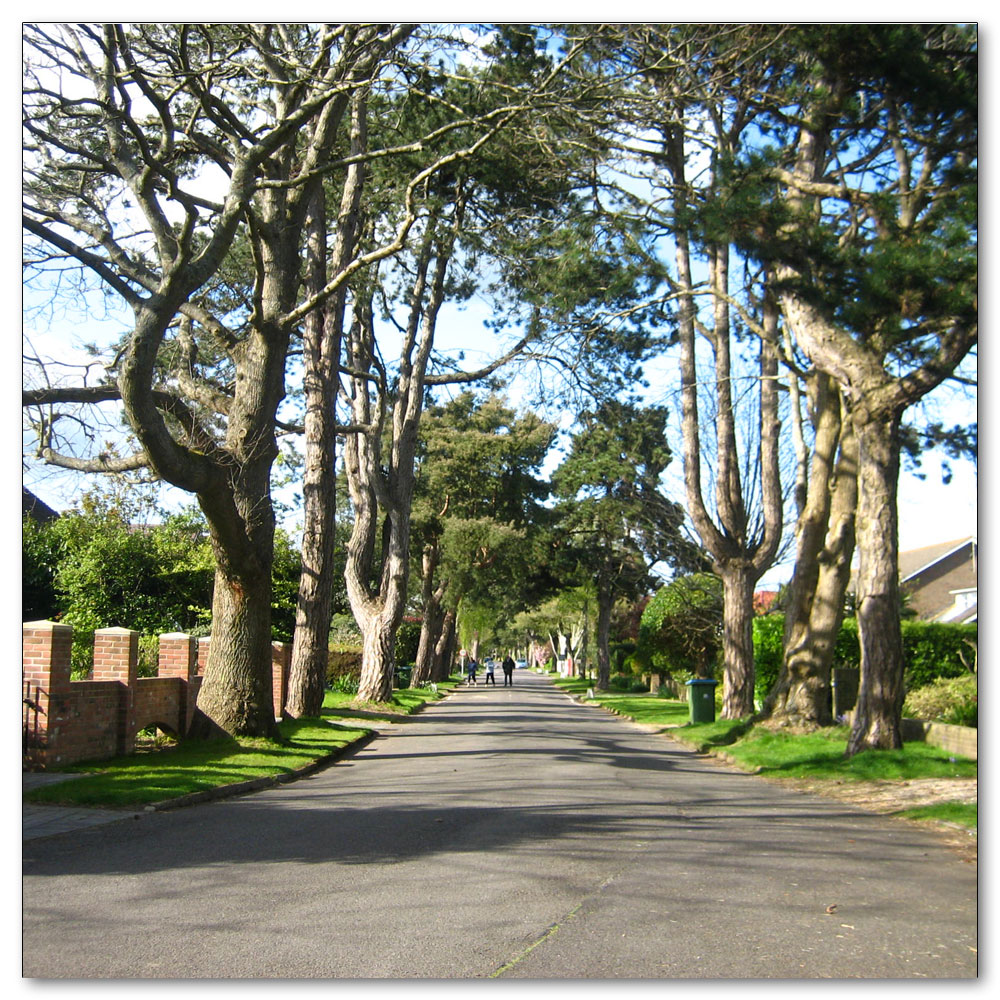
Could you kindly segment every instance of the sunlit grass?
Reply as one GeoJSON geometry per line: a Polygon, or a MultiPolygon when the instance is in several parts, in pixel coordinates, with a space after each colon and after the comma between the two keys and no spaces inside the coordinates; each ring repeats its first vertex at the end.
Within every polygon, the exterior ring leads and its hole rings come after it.
{"type": "Polygon", "coordinates": [[[360,701],[355,694],[329,690],[324,693],[323,712],[325,717],[358,718],[374,721],[380,720],[391,721],[394,716],[407,715],[428,702],[441,699],[459,683],[458,677],[451,677],[431,687],[409,688],[394,690],[390,702],[377,703],[360,701]]]}
{"type": "Polygon", "coordinates": [[[955,801],[949,801],[942,803],[903,810],[894,814],[906,818],[921,821],[935,821],[955,824],[971,830],[978,830],[978,804],[955,801]]]}
{"type": "Polygon", "coordinates": [[[63,770],[73,773],[86,773],[84,777],[31,790],[23,797],[29,802],[122,807],[139,806],[252,779],[290,773],[324,758],[367,734],[368,730],[358,727],[348,728],[317,719],[286,720],[279,724],[281,742],[262,739],[231,739],[184,741],[172,748],[96,762],[80,764],[63,770]]]}
{"type": "MultiPolygon", "coordinates": [[[[748,720],[716,720],[710,723],[691,724],[687,702],[661,698],[652,694],[620,694],[595,691],[595,701],[639,722],[672,727],[669,735],[703,752],[724,748],[729,759],[744,768],[774,777],[867,781],[930,778],[977,778],[977,761],[955,756],[946,750],[921,742],[906,742],[901,750],[864,751],[849,758],[845,756],[849,732],[848,727],[834,726],[807,734],[776,732],[753,724],[748,720]]],[[[593,682],[559,678],[555,684],[570,693],[584,695],[593,682]]]]}

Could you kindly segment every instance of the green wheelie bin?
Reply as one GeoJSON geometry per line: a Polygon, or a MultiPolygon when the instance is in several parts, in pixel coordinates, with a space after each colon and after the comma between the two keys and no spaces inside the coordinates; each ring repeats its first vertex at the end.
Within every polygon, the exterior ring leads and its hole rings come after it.
{"type": "Polygon", "coordinates": [[[710,723],[715,721],[715,689],[717,682],[712,679],[695,678],[686,682],[690,711],[690,723],[710,723]]]}

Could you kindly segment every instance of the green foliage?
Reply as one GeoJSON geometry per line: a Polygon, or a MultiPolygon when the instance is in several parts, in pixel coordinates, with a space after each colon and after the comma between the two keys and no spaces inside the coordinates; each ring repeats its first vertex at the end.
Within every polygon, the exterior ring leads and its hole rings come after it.
{"type": "Polygon", "coordinates": [[[911,621],[903,621],[902,626],[903,647],[905,667],[905,681],[907,690],[915,690],[933,682],[938,678],[959,677],[969,672],[978,638],[978,625],[911,621]]]}
{"type": "MultiPolygon", "coordinates": [[[[904,681],[907,691],[915,691],[941,678],[959,677],[968,674],[974,658],[978,632],[977,624],[956,624],[904,620],[901,624],[904,661],[904,681]]],[[[757,676],[756,694],[759,698],[767,695],[777,678],[783,655],[784,614],[771,614],[753,619],[755,669],[757,676]]],[[[858,667],[860,662],[860,646],[856,618],[844,619],[834,647],[833,665],[840,667],[858,667]]]]}
{"type": "Polygon", "coordinates": [[[63,555],[64,542],[59,532],[52,530],[50,524],[40,524],[30,517],[24,517],[22,524],[22,621],[53,620],[59,613],[60,607],[55,587],[55,573],[63,555]]]}
{"type": "MultiPolygon", "coordinates": [[[[22,561],[27,582],[24,604],[25,614],[62,621],[73,626],[72,676],[87,676],[92,666],[93,632],[99,628],[122,627],[140,631],[140,676],[155,675],[159,633],[179,631],[201,636],[210,633],[214,559],[205,521],[196,507],[164,517],[150,498],[125,480],[112,481],[97,490],[86,492],[75,509],[46,524],[24,521],[22,561]]],[[[299,555],[285,532],[276,532],[272,616],[274,638],[290,642],[293,634],[299,572],[299,555]]]]}
{"type": "Polygon", "coordinates": [[[957,677],[940,678],[907,694],[903,708],[903,716],[924,721],[978,727],[978,675],[967,673],[957,677]]]}
{"type": "Polygon", "coordinates": [[[654,669],[672,674],[678,671],[686,671],[701,676],[709,676],[721,646],[722,620],[722,582],[710,573],[698,573],[676,578],[659,590],[644,609],[640,623],[639,650],[654,669]]]}
{"type": "Polygon", "coordinates": [[[778,679],[783,660],[784,615],[770,614],[765,616],[758,616],[753,619],[752,626],[755,674],[755,695],[758,700],[764,700],[778,679]]]}

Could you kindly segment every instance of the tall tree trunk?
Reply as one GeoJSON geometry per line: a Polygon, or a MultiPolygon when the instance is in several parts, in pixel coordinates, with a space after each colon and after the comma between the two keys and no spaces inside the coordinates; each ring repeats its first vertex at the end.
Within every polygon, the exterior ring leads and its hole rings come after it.
{"type": "Polygon", "coordinates": [[[445,589],[443,585],[435,587],[434,574],[438,560],[438,551],[436,543],[425,546],[422,561],[422,600],[423,607],[421,627],[415,666],[411,676],[411,686],[415,687],[431,680],[433,672],[435,647],[441,635],[445,614],[441,604],[445,589]]]}
{"type": "Polygon", "coordinates": [[[900,416],[881,414],[856,426],[860,455],[858,521],[859,565],[857,595],[857,614],[861,652],[859,693],[847,749],[848,756],[867,749],[895,749],[902,746],[900,727],[904,668],[901,637],[898,571],[898,523],[897,500],[900,447],[899,436],[900,416]]]}
{"type": "Polygon", "coordinates": [[[197,710],[187,734],[195,739],[223,735],[277,736],[271,678],[272,643],[270,611],[271,580],[258,574],[251,578],[233,575],[220,568],[216,573],[212,613],[212,631],[207,668],[197,700],[197,710]],[[266,672],[260,669],[261,664],[267,664],[266,672]]]}
{"type": "MultiPolygon", "coordinates": [[[[336,459],[336,403],[347,288],[343,287],[325,306],[314,310],[306,318],[304,335],[305,443],[305,470],[303,480],[304,516],[300,580],[286,713],[293,717],[318,716],[321,712],[326,681],[335,563],[336,459]]],[[[359,163],[348,168],[337,224],[337,234],[329,265],[330,274],[341,274],[347,267],[355,251],[361,194],[364,186],[364,166],[359,163]]],[[[306,289],[311,296],[320,293],[328,279],[325,194],[322,183],[317,183],[313,192],[308,222],[306,289]]],[[[366,148],[366,105],[364,91],[357,91],[352,99],[351,155],[358,155],[366,148]]]]}
{"type": "Polygon", "coordinates": [[[363,641],[363,659],[359,682],[358,701],[381,703],[391,701],[395,665],[394,648],[398,622],[376,614],[362,625],[363,641]]]}
{"type": "Polygon", "coordinates": [[[754,668],[752,630],[754,585],[758,577],[750,566],[732,560],[717,569],[722,580],[724,597],[723,614],[724,681],[722,715],[723,719],[738,719],[754,714],[754,668]]]}
{"type": "MultiPolygon", "coordinates": [[[[305,467],[303,479],[304,520],[294,638],[285,713],[292,718],[312,717],[321,715],[327,671],[333,576],[336,496],[335,450],[336,436],[335,406],[340,337],[326,309],[318,308],[307,317],[303,336],[305,412],[305,467]]],[[[312,292],[323,286],[326,276],[326,220],[322,186],[318,184],[309,224],[307,285],[312,292]]]]}
{"type": "Polygon", "coordinates": [[[844,603],[855,542],[855,517],[857,502],[857,443],[849,420],[842,420],[841,401],[834,381],[822,373],[815,373],[812,400],[815,444],[798,523],[795,571],[789,586],[789,601],[785,619],[783,664],[774,688],[769,694],[761,714],[774,726],[818,727],[832,723],[828,701],[833,653],[844,612],[844,603]]]}
{"type": "Polygon", "coordinates": [[[434,647],[432,672],[431,681],[440,682],[446,680],[450,674],[456,639],[456,611],[449,608],[445,613],[440,635],[434,647]]]}
{"type": "Polygon", "coordinates": [[[597,657],[598,661],[597,678],[597,689],[604,691],[608,690],[610,685],[610,657],[609,646],[611,619],[613,607],[613,594],[611,588],[606,582],[602,581],[598,587],[597,642],[597,657]]]}

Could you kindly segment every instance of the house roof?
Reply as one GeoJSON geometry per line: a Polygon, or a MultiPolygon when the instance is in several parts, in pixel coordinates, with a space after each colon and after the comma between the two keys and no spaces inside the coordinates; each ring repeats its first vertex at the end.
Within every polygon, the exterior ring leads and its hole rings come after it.
{"type": "Polygon", "coordinates": [[[43,523],[57,519],[60,515],[22,485],[22,517],[29,516],[39,523],[43,523]]]}
{"type": "Polygon", "coordinates": [[[898,558],[900,581],[908,580],[952,553],[971,543],[976,544],[976,537],[969,536],[964,538],[911,550],[904,552],[900,552],[898,558]]]}

